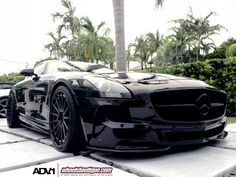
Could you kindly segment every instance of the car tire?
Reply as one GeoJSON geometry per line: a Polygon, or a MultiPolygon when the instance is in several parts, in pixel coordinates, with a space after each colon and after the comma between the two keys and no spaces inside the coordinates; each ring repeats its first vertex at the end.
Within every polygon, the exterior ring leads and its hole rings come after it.
{"type": "Polygon", "coordinates": [[[56,149],[62,152],[73,152],[73,153],[77,152],[81,150],[85,147],[85,140],[80,118],[80,114],[79,114],[76,102],[69,90],[64,86],[60,86],[54,91],[50,104],[50,111],[49,126],[50,136],[53,143],[56,149]]]}
{"type": "Polygon", "coordinates": [[[16,102],[15,97],[13,93],[10,93],[8,98],[7,107],[7,123],[9,128],[16,128],[20,127],[20,122],[18,110],[16,108],[16,102]]]}
{"type": "Polygon", "coordinates": [[[7,105],[8,97],[4,97],[0,98],[0,118],[6,118],[7,116],[6,112],[7,114],[7,108],[6,110],[7,105]]]}

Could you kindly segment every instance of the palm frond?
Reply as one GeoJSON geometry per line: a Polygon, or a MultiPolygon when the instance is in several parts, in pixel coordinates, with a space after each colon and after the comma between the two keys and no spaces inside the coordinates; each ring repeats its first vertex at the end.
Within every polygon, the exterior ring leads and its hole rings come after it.
{"type": "Polygon", "coordinates": [[[107,24],[103,21],[97,26],[97,31],[96,29],[97,32],[105,25],[107,24]]]}
{"type": "Polygon", "coordinates": [[[61,2],[62,6],[63,6],[68,9],[71,9],[71,2],[68,0],[61,0],[61,2]]]}
{"type": "Polygon", "coordinates": [[[164,2],[164,0],[155,0],[155,7],[157,8],[162,7],[162,6],[164,2]]]}
{"type": "Polygon", "coordinates": [[[57,18],[62,18],[63,16],[64,15],[58,12],[52,14],[51,15],[53,19],[54,22],[57,18]]]}

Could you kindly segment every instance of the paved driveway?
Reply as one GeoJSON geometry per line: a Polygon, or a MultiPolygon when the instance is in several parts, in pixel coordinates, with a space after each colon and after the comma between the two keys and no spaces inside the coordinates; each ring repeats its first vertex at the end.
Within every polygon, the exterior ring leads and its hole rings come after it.
{"type": "Polygon", "coordinates": [[[154,176],[163,177],[213,177],[217,176],[222,177],[228,177],[236,171],[236,124],[232,124],[226,127],[230,134],[225,140],[219,141],[215,141],[205,146],[183,148],[183,147],[163,153],[141,154],[119,154],[91,151],[86,151],[82,154],[76,156],[70,153],[63,153],[59,152],[53,148],[50,140],[46,135],[39,134],[24,128],[10,129],[7,127],[5,119],[0,119],[0,177],[12,177],[23,176],[21,177],[37,176],[41,173],[45,173],[46,176],[115,176],[120,177],[131,176],[145,176],[150,177],[154,176]],[[77,173],[72,173],[71,169],[75,170],[79,168],[89,168],[113,169],[111,173],[77,173]]]}

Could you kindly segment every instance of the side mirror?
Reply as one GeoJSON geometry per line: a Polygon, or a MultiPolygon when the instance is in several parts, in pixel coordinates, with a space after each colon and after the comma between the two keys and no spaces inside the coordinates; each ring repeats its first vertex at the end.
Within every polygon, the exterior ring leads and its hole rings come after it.
{"type": "Polygon", "coordinates": [[[24,69],[20,71],[20,74],[24,76],[30,76],[34,75],[34,69],[24,69]]]}

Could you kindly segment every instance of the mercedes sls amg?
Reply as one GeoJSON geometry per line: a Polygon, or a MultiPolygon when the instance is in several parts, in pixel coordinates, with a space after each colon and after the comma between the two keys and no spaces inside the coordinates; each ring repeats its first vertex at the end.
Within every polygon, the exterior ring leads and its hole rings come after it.
{"type": "Polygon", "coordinates": [[[149,73],[139,73],[133,72],[117,73],[103,65],[82,62],[68,61],[60,61],[56,60],[41,63],[33,69],[25,69],[21,71],[22,75],[26,76],[25,80],[18,83],[11,89],[7,106],[7,120],[9,128],[14,128],[24,126],[50,135],[52,141],[54,145],[59,151],[68,152],[75,152],[85,148],[108,151],[129,152],[137,152],[160,151],[168,150],[172,146],[180,145],[199,144],[207,142],[212,139],[221,138],[225,135],[224,128],[226,124],[226,93],[201,81],[192,79],[163,74],[149,73]]]}

